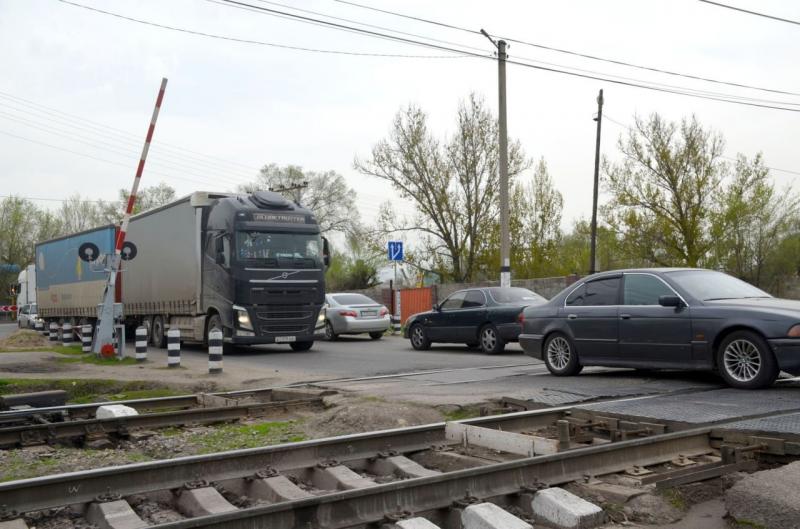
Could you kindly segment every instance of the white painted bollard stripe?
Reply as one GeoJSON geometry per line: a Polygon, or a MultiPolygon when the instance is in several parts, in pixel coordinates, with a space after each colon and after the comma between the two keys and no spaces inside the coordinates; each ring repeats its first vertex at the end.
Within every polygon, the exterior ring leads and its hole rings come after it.
{"type": "Polygon", "coordinates": [[[168,367],[180,367],[180,330],[176,328],[174,329],[169,329],[167,333],[168,364],[168,367]]]}
{"type": "Polygon", "coordinates": [[[82,352],[87,353],[91,352],[92,338],[92,325],[83,325],[81,328],[81,334],[82,352]]]}
{"type": "Polygon", "coordinates": [[[217,374],[222,372],[223,368],[223,333],[218,329],[214,329],[209,332],[209,338],[208,342],[209,346],[208,355],[208,369],[210,374],[217,374]]]}
{"type": "Polygon", "coordinates": [[[62,341],[63,345],[68,346],[72,344],[72,338],[73,338],[72,334],[73,332],[71,323],[64,323],[62,327],[62,341]]]}
{"type": "Polygon", "coordinates": [[[147,330],[144,326],[140,326],[136,328],[135,335],[136,333],[135,342],[135,357],[137,362],[143,362],[147,360],[147,330]]]}
{"type": "Polygon", "coordinates": [[[49,341],[52,342],[58,342],[58,324],[54,323],[50,323],[49,328],[49,341]]]}

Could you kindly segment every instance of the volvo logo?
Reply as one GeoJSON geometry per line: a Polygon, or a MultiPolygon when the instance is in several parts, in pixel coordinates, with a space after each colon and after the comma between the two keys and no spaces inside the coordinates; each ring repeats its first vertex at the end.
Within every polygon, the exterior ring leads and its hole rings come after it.
{"type": "Polygon", "coordinates": [[[284,279],[288,278],[289,274],[287,272],[283,272],[281,275],[282,278],[284,279]]]}

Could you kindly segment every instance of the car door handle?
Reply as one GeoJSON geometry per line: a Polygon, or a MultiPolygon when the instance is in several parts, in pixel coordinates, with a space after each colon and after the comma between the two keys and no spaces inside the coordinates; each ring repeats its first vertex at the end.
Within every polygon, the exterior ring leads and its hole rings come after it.
{"type": "Polygon", "coordinates": [[[567,317],[572,320],[576,319],[579,317],[575,314],[569,314],[567,317]]]}
{"type": "Polygon", "coordinates": [[[630,319],[631,317],[631,315],[629,314],[620,314],[620,318],[623,319],[630,319]]]}

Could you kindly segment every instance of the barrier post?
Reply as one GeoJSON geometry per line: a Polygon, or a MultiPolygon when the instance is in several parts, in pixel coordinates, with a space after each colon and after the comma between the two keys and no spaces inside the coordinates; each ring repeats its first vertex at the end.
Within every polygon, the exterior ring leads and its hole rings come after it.
{"type": "Polygon", "coordinates": [[[137,362],[143,362],[147,361],[147,328],[143,326],[136,327],[135,336],[135,357],[137,362]]]}
{"type": "Polygon", "coordinates": [[[216,328],[209,331],[208,347],[208,368],[209,374],[220,374],[223,370],[223,334],[221,330],[216,328]]]}
{"type": "Polygon", "coordinates": [[[72,324],[65,322],[62,326],[62,343],[64,346],[68,346],[72,345],[72,341],[73,337],[72,332],[72,324]]]}
{"type": "Polygon", "coordinates": [[[92,344],[92,325],[86,324],[81,327],[81,333],[82,353],[90,353],[92,344]]]}
{"type": "Polygon", "coordinates": [[[57,323],[53,322],[52,321],[49,325],[49,342],[50,340],[51,344],[55,344],[58,343],[58,329],[59,327],[57,323]]]}
{"type": "Polygon", "coordinates": [[[168,364],[168,368],[175,368],[180,367],[181,356],[180,349],[180,330],[177,328],[170,328],[167,333],[168,364]]]}

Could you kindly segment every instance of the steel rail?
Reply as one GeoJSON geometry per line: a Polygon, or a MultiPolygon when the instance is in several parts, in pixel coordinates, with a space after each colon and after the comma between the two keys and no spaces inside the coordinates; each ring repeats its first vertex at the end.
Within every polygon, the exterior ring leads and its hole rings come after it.
{"type": "MultiPolygon", "coordinates": [[[[39,477],[0,483],[0,503],[21,512],[27,512],[93,501],[98,496],[112,491],[123,496],[159,490],[175,489],[195,480],[219,481],[249,477],[258,471],[270,467],[282,471],[312,467],[323,460],[337,459],[343,463],[367,459],[380,452],[391,450],[406,453],[429,449],[435,445],[445,444],[445,422],[412,427],[348,435],[308,441],[163,460],[39,477]]],[[[549,409],[472,419],[461,422],[484,426],[501,425],[505,428],[529,428],[546,426],[561,418],[571,407],[549,409]]]]}
{"type": "Polygon", "coordinates": [[[191,528],[222,529],[251,529],[255,527],[269,527],[273,529],[288,529],[296,527],[314,527],[318,529],[343,529],[382,521],[400,506],[413,506],[416,513],[452,507],[454,501],[464,499],[465,494],[482,500],[516,494],[535,488],[540,484],[556,485],[580,479],[589,472],[599,475],[621,471],[634,465],[646,466],[663,462],[681,454],[691,457],[710,452],[710,428],[701,428],[634,440],[571,450],[552,455],[540,456],[446,473],[436,476],[404,480],[382,485],[260,507],[249,508],[223,514],[199,517],[155,526],[161,529],[187,529],[191,528]]]}
{"type": "Polygon", "coordinates": [[[5,447],[95,436],[102,436],[112,433],[125,435],[134,429],[153,428],[160,428],[185,424],[205,424],[237,420],[248,416],[255,417],[262,416],[271,412],[295,410],[301,408],[322,405],[322,398],[283,400],[261,403],[251,403],[232,406],[197,408],[167,412],[145,414],[104,419],[88,419],[0,428],[0,447],[5,447]]]}
{"type": "MultiPolygon", "coordinates": [[[[140,410],[187,408],[195,407],[199,405],[200,394],[188,394],[183,395],[100,402],[83,404],[69,404],[61,406],[42,407],[22,410],[0,411],[0,423],[23,419],[27,417],[65,412],[77,417],[88,417],[94,415],[99,407],[107,405],[125,405],[140,410]]],[[[219,392],[206,393],[212,396],[232,399],[247,397],[270,397],[276,394],[280,394],[280,390],[295,390],[309,386],[305,384],[297,384],[297,385],[219,392]]],[[[309,396],[317,396],[319,391],[308,391],[309,396]]]]}

